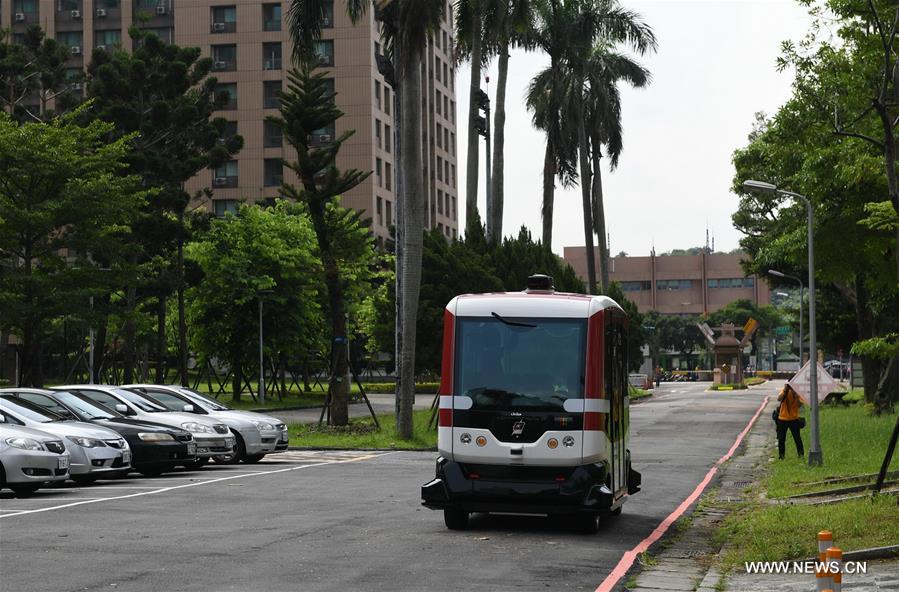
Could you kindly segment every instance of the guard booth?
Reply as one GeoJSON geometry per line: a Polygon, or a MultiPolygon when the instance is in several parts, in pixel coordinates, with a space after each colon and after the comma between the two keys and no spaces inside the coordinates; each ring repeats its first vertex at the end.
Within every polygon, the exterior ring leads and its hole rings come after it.
{"type": "Polygon", "coordinates": [[[713,344],[713,354],[715,363],[714,384],[738,384],[743,382],[743,364],[742,355],[743,343],[735,337],[735,326],[730,323],[717,328],[721,333],[715,340],[713,344]]]}

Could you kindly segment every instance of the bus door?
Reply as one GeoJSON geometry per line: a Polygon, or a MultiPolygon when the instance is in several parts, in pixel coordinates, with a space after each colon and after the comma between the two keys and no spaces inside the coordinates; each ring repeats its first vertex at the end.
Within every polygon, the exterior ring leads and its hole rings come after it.
{"type": "Polygon", "coordinates": [[[609,423],[607,433],[611,443],[610,457],[612,477],[612,489],[616,495],[627,490],[627,476],[626,456],[628,420],[629,410],[625,405],[624,399],[627,394],[626,345],[624,324],[614,321],[615,317],[610,314],[606,326],[605,337],[606,351],[605,378],[605,388],[610,406],[609,423]]]}

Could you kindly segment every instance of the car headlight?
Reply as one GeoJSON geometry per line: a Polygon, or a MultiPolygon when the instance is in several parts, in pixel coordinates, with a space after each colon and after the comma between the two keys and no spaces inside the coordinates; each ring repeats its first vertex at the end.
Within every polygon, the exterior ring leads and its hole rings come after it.
{"type": "Polygon", "coordinates": [[[83,437],[71,436],[67,436],[68,440],[76,444],[85,448],[104,447],[105,443],[98,439],[83,437]]]}
{"type": "Polygon", "coordinates": [[[152,433],[138,433],[138,436],[142,441],[153,442],[171,441],[175,438],[170,434],[162,432],[154,432],[152,433]]]}
{"type": "Polygon", "coordinates": [[[259,431],[266,430],[271,430],[275,429],[272,424],[264,421],[258,420],[250,420],[256,427],[259,431]]]}
{"type": "Polygon", "coordinates": [[[196,433],[216,433],[212,427],[194,422],[187,422],[182,424],[181,423],[181,427],[191,432],[196,433]]]}
{"type": "Polygon", "coordinates": [[[7,438],[6,443],[12,447],[25,450],[36,450],[38,451],[43,450],[43,446],[37,441],[33,439],[21,437],[14,438],[7,438]]]}

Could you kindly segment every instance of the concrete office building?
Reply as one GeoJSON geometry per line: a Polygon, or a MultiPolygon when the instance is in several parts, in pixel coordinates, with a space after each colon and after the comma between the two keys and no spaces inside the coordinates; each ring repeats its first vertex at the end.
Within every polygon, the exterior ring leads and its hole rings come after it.
{"type": "MultiPolygon", "coordinates": [[[[610,280],[619,282],[627,297],[637,305],[640,312],[655,310],[663,314],[677,314],[693,316],[713,312],[736,300],[747,299],[758,305],[770,304],[770,287],[757,276],[746,276],[739,262],[746,256],[738,254],[710,253],[703,252],[696,255],[657,255],[653,252],[649,257],[613,257],[610,261],[610,280]]],[[[586,247],[564,247],[564,260],[572,266],[580,278],[586,279],[586,247]]],[[[596,247],[596,261],[599,262],[599,251],[596,247]]]]}
{"type": "MultiPolygon", "coordinates": [[[[281,169],[280,158],[292,158],[277,130],[264,121],[277,110],[276,93],[285,82],[292,52],[286,21],[289,0],[278,2],[254,0],[0,0],[0,27],[11,30],[14,40],[35,23],[72,50],[70,66],[74,74],[87,66],[96,47],[132,49],[127,29],[135,23],[178,45],[200,47],[204,55],[212,57],[219,85],[233,100],[217,114],[233,122],[228,132],[242,135],[245,147],[232,161],[215,170],[203,171],[185,187],[192,193],[207,187],[213,190],[213,198],[194,205],[222,214],[235,208],[239,200],[264,202],[277,196],[281,180],[296,183],[293,173],[281,169]]],[[[324,72],[333,82],[337,105],[345,113],[333,129],[317,131],[320,142],[351,129],[356,132],[343,146],[338,158],[338,167],[373,171],[366,181],[342,197],[344,205],[362,211],[372,219],[372,232],[381,239],[388,236],[388,226],[395,222],[395,191],[396,183],[394,93],[377,69],[376,55],[381,51],[380,32],[370,10],[359,25],[353,25],[346,14],[344,0],[336,0],[317,48],[324,72]]],[[[422,141],[426,193],[425,227],[438,229],[449,238],[458,236],[457,196],[455,74],[452,57],[453,38],[451,5],[448,1],[444,18],[427,49],[422,63],[423,127],[422,141]]]]}

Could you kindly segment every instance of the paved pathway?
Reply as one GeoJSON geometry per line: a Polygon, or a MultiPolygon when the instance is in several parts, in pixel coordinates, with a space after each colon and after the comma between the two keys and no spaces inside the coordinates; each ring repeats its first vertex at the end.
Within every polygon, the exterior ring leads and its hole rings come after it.
{"type": "MultiPolygon", "coordinates": [[[[318,421],[321,413],[321,407],[307,409],[282,411],[274,410],[264,412],[279,419],[288,424],[314,423],[318,421]]],[[[395,409],[395,394],[369,394],[369,399],[376,414],[393,413],[395,409]]],[[[351,418],[365,417],[369,415],[368,407],[363,402],[351,404],[349,410],[351,418]]],[[[414,409],[428,409],[433,400],[434,395],[416,395],[414,409]]]]}

